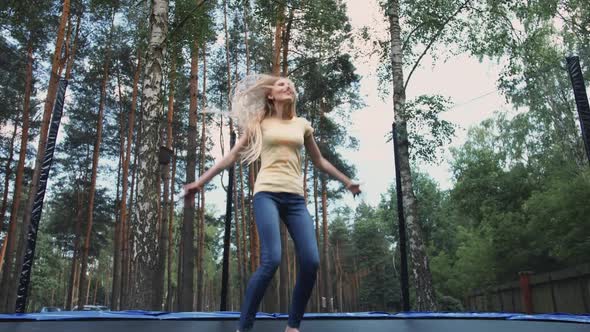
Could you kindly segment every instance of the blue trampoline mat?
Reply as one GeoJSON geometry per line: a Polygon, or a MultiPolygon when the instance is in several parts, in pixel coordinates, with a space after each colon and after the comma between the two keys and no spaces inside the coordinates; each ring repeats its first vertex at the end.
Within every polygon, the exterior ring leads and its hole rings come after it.
{"type": "MultiPolygon", "coordinates": [[[[0,314],[0,321],[45,321],[78,320],[118,319],[133,320],[164,320],[239,319],[239,312],[168,312],[130,310],[126,311],[67,311],[43,313],[9,314],[0,314]]],[[[485,319],[506,320],[572,322],[590,324],[590,315],[576,315],[559,313],[530,315],[519,313],[488,313],[420,312],[389,313],[385,312],[354,312],[350,313],[306,313],[303,319],[485,319]]],[[[267,313],[259,312],[256,319],[286,319],[288,315],[280,313],[267,313]]]]}
{"type": "MultiPolygon", "coordinates": [[[[306,313],[301,326],[302,332],[467,332],[590,332],[590,315],[551,314],[531,315],[516,313],[461,313],[415,312],[394,313],[380,312],[357,312],[353,313],[306,313]]],[[[239,317],[238,312],[179,312],[175,313],[147,311],[71,311],[67,312],[16,314],[0,315],[0,332],[140,332],[232,332],[236,330],[239,317]]],[[[280,313],[258,313],[253,332],[280,332],[284,330],[288,316],[280,313]]]]}

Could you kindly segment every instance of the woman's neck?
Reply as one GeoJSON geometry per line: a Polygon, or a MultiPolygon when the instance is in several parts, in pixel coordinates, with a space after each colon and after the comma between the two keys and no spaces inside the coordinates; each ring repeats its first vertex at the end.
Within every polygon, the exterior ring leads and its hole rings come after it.
{"type": "Polygon", "coordinates": [[[289,103],[279,102],[275,101],[273,105],[274,107],[274,113],[273,117],[280,118],[278,119],[283,119],[287,116],[289,115],[289,109],[291,105],[289,103]]]}

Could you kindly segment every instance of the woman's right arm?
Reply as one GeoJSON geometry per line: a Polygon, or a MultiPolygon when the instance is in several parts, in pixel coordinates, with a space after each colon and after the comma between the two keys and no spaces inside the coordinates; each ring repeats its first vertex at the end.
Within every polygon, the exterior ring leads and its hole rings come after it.
{"type": "Polygon", "coordinates": [[[200,191],[209,181],[223,170],[230,167],[236,162],[240,155],[241,150],[247,145],[248,141],[248,135],[243,134],[230,151],[221,159],[214,164],[214,166],[209,169],[204,173],[194,182],[187,184],[183,187],[184,191],[182,195],[184,196],[200,191]]]}

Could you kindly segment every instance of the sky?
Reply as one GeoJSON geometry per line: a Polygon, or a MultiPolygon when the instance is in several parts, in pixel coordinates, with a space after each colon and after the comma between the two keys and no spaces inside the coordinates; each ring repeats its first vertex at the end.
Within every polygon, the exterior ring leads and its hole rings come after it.
{"type": "MultiPolygon", "coordinates": [[[[445,61],[440,60],[434,63],[431,57],[427,56],[423,58],[421,67],[414,73],[406,92],[408,101],[422,94],[440,94],[450,98],[455,106],[441,117],[457,125],[456,132],[451,144],[443,150],[443,162],[437,165],[421,165],[420,169],[428,174],[438,182],[441,189],[450,189],[452,182],[448,161],[450,157],[449,147],[460,146],[465,141],[468,128],[491,116],[495,111],[508,109],[511,107],[499,93],[496,84],[500,68],[498,64],[488,61],[480,62],[475,58],[466,54],[453,57],[445,61]]],[[[393,119],[393,106],[391,94],[384,101],[377,93],[378,80],[376,75],[379,61],[377,57],[353,61],[361,78],[360,93],[365,104],[363,108],[353,112],[350,134],[359,140],[359,149],[355,151],[347,150],[338,150],[346,160],[355,165],[357,172],[356,180],[362,183],[363,194],[355,199],[350,195],[346,195],[340,202],[334,202],[336,206],[345,205],[354,208],[362,201],[374,206],[379,202],[381,196],[395,180],[394,173],[393,145],[384,138],[390,130],[393,119]]],[[[347,0],[348,14],[354,31],[368,25],[374,30],[386,33],[387,26],[382,17],[377,0],[347,0]]],[[[215,205],[218,211],[224,207],[225,195],[221,188],[209,193],[208,204],[215,205]]],[[[211,180],[219,186],[221,176],[211,180]]],[[[215,147],[214,152],[219,158],[219,148],[215,147]]],[[[358,47],[367,47],[359,43],[358,47]]],[[[223,180],[227,182],[227,174],[223,180]]]]}

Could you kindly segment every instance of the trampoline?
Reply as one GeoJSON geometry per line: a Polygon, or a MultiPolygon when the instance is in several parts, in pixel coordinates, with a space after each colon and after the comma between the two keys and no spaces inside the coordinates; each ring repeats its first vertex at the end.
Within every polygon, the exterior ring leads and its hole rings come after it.
{"type": "MultiPolygon", "coordinates": [[[[328,332],[344,331],[357,332],[365,331],[374,332],[469,332],[473,331],[482,332],[575,332],[590,331],[590,315],[576,315],[556,314],[532,315],[501,313],[401,313],[393,314],[381,312],[368,312],[364,313],[306,314],[302,326],[302,331],[309,332],[317,331],[328,332]]],[[[196,312],[178,313],[133,311],[121,312],[66,312],[0,315],[0,332],[30,332],[34,331],[53,332],[79,331],[92,332],[192,332],[196,331],[223,332],[235,331],[240,313],[234,312],[220,312],[200,313],[196,312]]],[[[275,332],[284,330],[287,318],[285,314],[272,314],[258,313],[253,332],[275,332]]]]}

